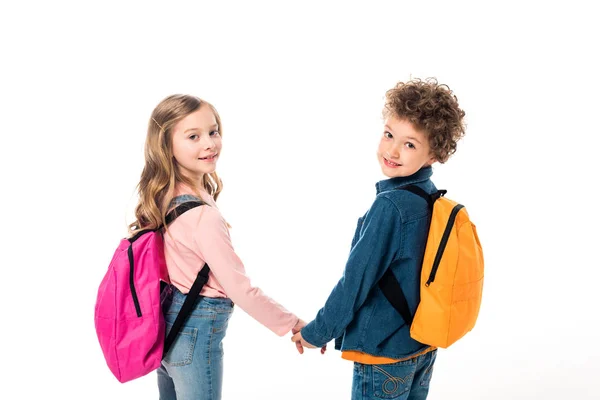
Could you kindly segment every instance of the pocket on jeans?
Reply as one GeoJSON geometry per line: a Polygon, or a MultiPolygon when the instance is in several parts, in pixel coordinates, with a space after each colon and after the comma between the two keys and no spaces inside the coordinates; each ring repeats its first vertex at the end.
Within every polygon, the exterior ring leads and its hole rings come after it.
{"type": "Polygon", "coordinates": [[[214,323],[213,328],[213,333],[219,333],[225,331],[228,325],[229,320],[232,314],[231,310],[228,312],[221,312],[217,313],[214,323]]]}
{"type": "MultiPolygon", "coordinates": [[[[174,342],[164,360],[168,365],[175,366],[184,366],[192,363],[194,351],[198,334],[198,328],[183,327],[178,334],[174,342]]],[[[172,324],[167,323],[167,336],[172,327],[172,324]]]]}
{"type": "Polygon", "coordinates": [[[385,399],[398,399],[410,390],[414,377],[416,365],[412,360],[404,362],[400,362],[395,364],[377,365],[372,365],[372,371],[373,393],[374,397],[385,399]]]}
{"type": "Polygon", "coordinates": [[[437,350],[433,350],[429,355],[428,360],[429,361],[425,368],[426,368],[423,374],[420,384],[420,386],[429,387],[432,376],[433,369],[436,357],[437,350]]]}

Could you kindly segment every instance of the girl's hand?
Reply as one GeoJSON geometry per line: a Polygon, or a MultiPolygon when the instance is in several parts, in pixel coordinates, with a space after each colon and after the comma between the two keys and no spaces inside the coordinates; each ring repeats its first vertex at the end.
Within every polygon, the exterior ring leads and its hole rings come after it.
{"type": "MultiPolygon", "coordinates": [[[[304,340],[300,331],[296,333],[293,335],[292,340],[296,345],[300,354],[303,354],[303,347],[315,349],[317,347],[313,345],[304,340]]],[[[320,349],[321,354],[324,354],[326,350],[326,345],[320,349]]]]}
{"type": "MultiPolygon", "coordinates": [[[[292,329],[292,333],[295,335],[299,333],[304,326],[306,326],[306,322],[298,318],[298,322],[296,324],[292,329]]],[[[296,342],[295,343],[298,352],[303,355],[303,347],[300,341],[296,342]]]]}

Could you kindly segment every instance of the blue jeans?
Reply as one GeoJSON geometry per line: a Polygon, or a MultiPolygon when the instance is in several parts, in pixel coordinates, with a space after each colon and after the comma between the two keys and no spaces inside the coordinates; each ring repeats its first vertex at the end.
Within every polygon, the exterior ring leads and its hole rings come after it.
{"type": "Polygon", "coordinates": [[[354,367],[352,394],[352,400],[390,399],[403,400],[424,400],[427,396],[434,363],[436,358],[437,349],[423,355],[404,361],[392,364],[376,365],[368,365],[355,362],[354,367]]]}
{"type": "MultiPolygon", "coordinates": [[[[196,305],[163,361],[161,366],[157,371],[160,400],[221,400],[223,373],[223,346],[222,341],[225,336],[228,323],[233,311],[233,304],[230,299],[222,298],[211,298],[203,297],[196,305]]],[[[168,307],[165,317],[168,333],[185,299],[185,295],[172,286],[172,302],[168,307]]]]}

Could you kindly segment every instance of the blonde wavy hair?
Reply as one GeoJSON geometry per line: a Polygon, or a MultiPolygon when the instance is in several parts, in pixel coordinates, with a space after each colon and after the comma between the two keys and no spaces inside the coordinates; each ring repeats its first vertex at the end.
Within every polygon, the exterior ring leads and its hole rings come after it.
{"type": "MultiPolygon", "coordinates": [[[[129,233],[133,235],[141,230],[154,229],[165,223],[165,219],[170,203],[174,196],[176,183],[182,183],[192,188],[198,197],[200,196],[199,189],[195,182],[182,174],[173,155],[172,136],[172,130],[179,121],[202,107],[209,107],[214,114],[221,136],[222,134],[222,126],[219,114],[211,104],[197,97],[189,95],[175,94],[165,98],[155,107],[149,120],[144,154],[145,158],[145,163],[137,189],[139,200],[135,210],[135,221],[129,225],[129,233]]],[[[202,186],[216,201],[222,189],[222,182],[217,173],[215,172],[203,176],[202,186]]]]}

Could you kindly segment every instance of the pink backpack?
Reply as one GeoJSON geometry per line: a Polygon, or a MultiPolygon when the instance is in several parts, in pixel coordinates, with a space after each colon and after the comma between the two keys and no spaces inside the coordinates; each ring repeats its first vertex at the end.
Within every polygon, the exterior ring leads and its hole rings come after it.
{"type": "MultiPolygon", "coordinates": [[[[168,296],[169,280],[164,254],[162,225],[154,230],[143,230],[131,238],[122,239],[110,263],[107,271],[99,287],[95,308],[95,326],[98,339],[106,361],[110,370],[120,382],[126,382],[145,375],[159,368],[163,357],[167,352],[190,312],[199,296],[200,291],[208,279],[209,266],[205,265],[198,275],[166,340],[163,311],[169,307],[165,300],[168,296]]],[[[204,204],[201,200],[182,203],[166,216],[167,225],[184,212],[204,204]]]]}

